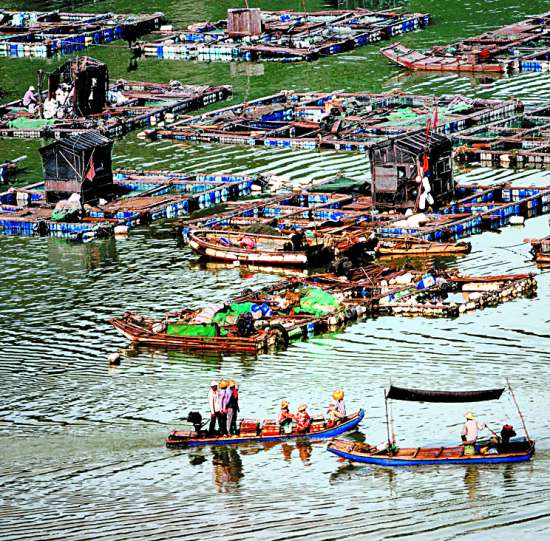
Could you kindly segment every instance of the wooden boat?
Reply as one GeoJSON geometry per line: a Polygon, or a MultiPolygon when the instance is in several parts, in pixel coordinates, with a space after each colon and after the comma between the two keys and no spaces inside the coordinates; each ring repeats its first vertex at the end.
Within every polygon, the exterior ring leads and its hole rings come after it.
{"type": "Polygon", "coordinates": [[[531,252],[537,264],[546,265],[550,264],[550,236],[540,239],[533,239],[530,241],[531,247],[531,252]]]}
{"type": "Polygon", "coordinates": [[[314,239],[298,246],[293,245],[292,237],[260,234],[253,234],[239,231],[217,230],[199,230],[189,232],[189,246],[200,255],[213,260],[237,262],[247,264],[262,264],[280,266],[305,266],[315,261],[332,258],[331,251],[326,247],[321,239],[314,239]]]}
{"type": "MultiPolygon", "coordinates": [[[[188,325],[197,327],[197,335],[184,335],[170,334],[167,323],[181,324],[181,319],[177,316],[169,320],[152,319],[132,312],[127,312],[122,317],[111,319],[111,324],[123,335],[129,340],[135,343],[153,345],[169,348],[174,347],[187,349],[256,352],[264,351],[271,347],[287,347],[291,336],[302,336],[307,335],[307,328],[315,318],[306,314],[300,317],[289,317],[285,320],[275,319],[265,328],[257,329],[245,336],[240,334],[236,325],[229,325],[221,326],[216,324],[206,325],[192,324],[188,325]],[[212,330],[208,335],[199,333],[212,330]]],[[[185,311],[179,315],[190,316],[192,311],[185,311]]]]}
{"type": "Polygon", "coordinates": [[[303,438],[310,439],[320,439],[331,438],[354,429],[363,420],[365,412],[361,409],[352,414],[345,420],[331,427],[326,427],[320,430],[303,433],[294,431],[288,434],[268,435],[263,436],[260,432],[258,435],[212,436],[203,435],[198,436],[196,432],[190,432],[174,431],[169,435],[167,440],[165,440],[167,447],[172,448],[205,445],[214,445],[235,444],[255,442],[266,442],[283,441],[291,439],[303,438]]]}
{"type": "Polygon", "coordinates": [[[406,448],[397,447],[393,427],[393,422],[388,413],[388,399],[421,402],[456,403],[474,402],[499,399],[506,388],[473,391],[456,392],[409,389],[392,386],[385,394],[387,432],[388,438],[387,445],[372,447],[367,444],[340,439],[332,440],[326,449],[335,455],[352,461],[383,466],[407,466],[418,465],[506,463],[529,461],[535,453],[535,441],[530,439],[523,417],[509,382],[508,387],[518,411],[526,436],[520,441],[500,441],[493,446],[482,447],[479,443],[472,444],[467,443],[456,446],[422,447],[406,448]]]}
{"type": "Polygon", "coordinates": [[[497,445],[498,454],[489,454],[480,452],[480,447],[476,446],[476,453],[472,455],[464,455],[464,446],[443,447],[435,447],[399,448],[395,455],[389,455],[384,451],[372,450],[361,443],[340,439],[336,439],[329,443],[327,450],[341,457],[352,461],[385,466],[443,465],[448,464],[456,465],[463,464],[503,463],[518,462],[530,460],[535,451],[535,443],[527,440],[505,444],[497,445]]]}
{"type": "Polygon", "coordinates": [[[436,71],[453,71],[502,73],[507,72],[506,63],[473,63],[463,56],[444,55],[426,54],[420,51],[408,48],[399,43],[396,43],[380,49],[380,52],[388,59],[402,66],[413,70],[436,71]]]}
{"type": "Polygon", "coordinates": [[[400,237],[398,238],[381,238],[375,248],[375,252],[377,256],[401,256],[406,255],[420,257],[434,256],[437,255],[444,256],[463,255],[471,252],[471,244],[467,242],[444,243],[432,242],[421,239],[409,237],[400,237]]]}

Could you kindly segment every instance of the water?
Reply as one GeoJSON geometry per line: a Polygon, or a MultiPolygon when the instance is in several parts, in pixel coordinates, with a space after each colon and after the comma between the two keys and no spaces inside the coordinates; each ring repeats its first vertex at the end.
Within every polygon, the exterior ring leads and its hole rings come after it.
{"type": "MultiPolygon", "coordinates": [[[[473,253],[448,264],[469,273],[538,272],[538,297],[522,299],[453,320],[378,318],[291,347],[284,352],[255,356],[129,348],[107,321],[130,308],[158,315],[178,307],[225,299],[244,288],[262,286],[278,276],[235,269],[210,271],[198,265],[190,250],[178,248],[168,224],[133,232],[126,241],[106,240],[83,245],[47,238],[0,237],[0,353],[1,539],[391,539],[494,539],[519,535],[528,540],[549,538],[548,491],[550,486],[549,357],[550,273],[537,271],[522,240],[548,234],[548,217],[529,219],[525,226],[472,237],[473,253]],[[385,469],[347,465],[325,451],[325,443],[249,445],[228,449],[165,450],[162,439],[190,409],[205,409],[208,383],[224,375],[240,382],[242,416],[275,418],[281,398],[288,398],[292,409],[305,400],[315,412],[328,406],[333,388],[343,386],[349,408],[366,407],[367,417],[358,436],[373,444],[385,440],[383,390],[388,384],[445,389],[473,389],[502,385],[507,376],[515,388],[532,436],[537,439],[537,454],[531,463],[498,466],[385,469]],[[105,355],[120,348],[124,356],[120,368],[108,368],[105,355]]],[[[467,76],[409,74],[387,63],[372,46],[308,65],[265,64],[263,72],[224,64],[196,64],[151,60],[141,61],[137,72],[127,73],[126,50],[110,48],[90,49],[89,55],[108,61],[112,77],[165,81],[176,78],[191,83],[234,84],[236,102],[281,90],[386,90],[394,88],[421,93],[460,93],[470,96],[517,97],[535,103],[548,97],[550,76],[531,74],[489,82],[467,76]]],[[[361,154],[281,150],[141,141],[133,135],[115,144],[114,161],[119,166],[208,171],[273,172],[296,178],[329,176],[336,171],[365,176],[369,165],[361,154]]],[[[406,3],[406,8],[434,13],[434,25],[425,32],[402,37],[408,45],[427,46],[490,29],[547,8],[546,2],[422,2],[406,3]]],[[[398,403],[394,405],[398,441],[408,445],[457,442],[465,407],[398,403]]],[[[131,8],[145,11],[164,10],[177,25],[221,17],[231,2],[162,1],[154,4],[139,0],[131,8]]],[[[38,67],[49,69],[59,61],[0,60],[0,86],[10,100],[20,95],[38,67]]],[[[0,141],[0,158],[7,159],[27,152],[30,157],[18,182],[27,183],[39,179],[38,141],[0,141]]],[[[549,183],[548,173],[469,169],[460,172],[460,179],[549,183]]],[[[521,426],[508,395],[499,402],[471,406],[493,428],[509,420],[519,430],[521,426]]],[[[78,10],[128,10],[124,1],[79,4],[78,10]]],[[[279,2],[254,2],[264,7],[279,7],[279,2]]],[[[322,2],[307,1],[308,8],[324,7],[322,2]]]]}

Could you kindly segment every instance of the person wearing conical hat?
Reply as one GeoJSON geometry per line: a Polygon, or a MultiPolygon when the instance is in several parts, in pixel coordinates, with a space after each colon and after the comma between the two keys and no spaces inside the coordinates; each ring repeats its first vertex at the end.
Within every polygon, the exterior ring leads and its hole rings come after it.
{"type": "Polygon", "coordinates": [[[220,420],[220,433],[223,435],[228,435],[227,422],[227,407],[229,400],[231,392],[229,388],[229,382],[224,378],[222,378],[219,383],[219,390],[220,420]]]}
{"type": "Polygon", "coordinates": [[[466,419],[461,434],[462,441],[464,442],[464,454],[473,454],[474,450],[474,446],[478,436],[479,431],[485,428],[484,424],[477,421],[477,419],[473,412],[470,411],[464,414],[466,419]]]}
{"type": "Polygon", "coordinates": [[[306,432],[309,430],[311,423],[311,418],[307,410],[307,404],[304,403],[299,406],[296,413],[294,417],[296,424],[296,430],[299,432],[306,432]]]}
{"type": "Polygon", "coordinates": [[[237,434],[237,414],[239,410],[238,399],[239,394],[238,391],[238,386],[234,380],[228,380],[228,389],[226,406],[227,424],[227,432],[231,435],[237,434]]]}
{"type": "Polygon", "coordinates": [[[289,408],[289,404],[286,399],[281,401],[281,408],[278,421],[281,428],[284,433],[288,432],[291,427],[294,417],[290,412],[289,408]]]}
{"type": "Polygon", "coordinates": [[[346,412],[346,408],[344,400],[344,391],[341,389],[337,389],[332,393],[332,398],[335,402],[334,403],[334,407],[332,411],[332,415],[337,419],[341,420],[346,418],[347,416],[346,412]]]}

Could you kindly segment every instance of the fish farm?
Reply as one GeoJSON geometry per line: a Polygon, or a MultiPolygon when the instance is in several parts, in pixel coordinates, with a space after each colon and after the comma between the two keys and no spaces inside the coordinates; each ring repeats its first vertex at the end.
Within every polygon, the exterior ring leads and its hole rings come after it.
{"type": "Polygon", "coordinates": [[[158,29],[164,21],[164,15],[160,13],[135,15],[122,15],[110,13],[103,14],[30,11],[9,11],[1,9],[0,14],[0,57],[25,58],[48,58],[60,55],[69,55],[95,45],[106,45],[116,40],[127,39],[134,40],[138,37],[158,29]]]}
{"type": "Polygon", "coordinates": [[[180,121],[163,128],[147,130],[140,135],[156,139],[171,139],[179,141],[189,141],[311,149],[320,148],[355,151],[364,151],[374,144],[393,136],[425,128],[427,123],[437,112],[436,125],[432,131],[452,137],[469,128],[513,117],[524,109],[523,102],[516,100],[498,100],[472,99],[461,96],[433,96],[413,95],[391,92],[378,94],[362,93],[298,93],[286,91],[277,94],[228,107],[180,121]]]}
{"type": "Polygon", "coordinates": [[[392,12],[388,10],[379,12],[362,9],[313,12],[295,12],[285,11],[269,12],[254,8],[228,10],[228,18],[214,23],[208,22],[191,24],[186,31],[173,32],[155,42],[142,45],[145,56],[165,59],[207,61],[251,61],[262,60],[288,62],[301,61],[312,61],[324,56],[334,55],[411,31],[420,30],[430,23],[430,14],[392,12]]]}
{"type": "Polygon", "coordinates": [[[228,98],[232,95],[232,88],[228,86],[185,85],[178,81],[167,83],[154,83],[120,80],[110,83],[107,66],[103,63],[88,57],[78,57],[68,61],[47,76],[46,92],[37,96],[37,103],[31,112],[23,103],[23,99],[0,106],[0,137],[31,138],[58,138],[89,130],[96,130],[110,137],[118,137],[134,129],[155,126],[159,123],[172,121],[197,109],[228,98]]]}
{"type": "Polygon", "coordinates": [[[502,27],[495,31],[468,38],[446,46],[435,46],[427,53],[411,49],[399,43],[393,44],[380,50],[385,57],[401,66],[414,70],[439,71],[489,72],[498,73],[533,72],[550,72],[550,11],[543,14],[529,17],[523,21],[502,27]]]}

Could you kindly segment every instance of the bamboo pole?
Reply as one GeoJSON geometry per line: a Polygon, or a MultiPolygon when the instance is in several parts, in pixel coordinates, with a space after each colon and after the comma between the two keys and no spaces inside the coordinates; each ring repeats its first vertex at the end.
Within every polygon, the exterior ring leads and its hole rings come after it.
{"type": "Polygon", "coordinates": [[[386,418],[387,436],[388,442],[388,446],[391,447],[391,443],[390,426],[388,408],[388,402],[387,393],[385,389],[384,388],[385,409],[386,418]]]}
{"type": "Polygon", "coordinates": [[[531,441],[529,435],[523,415],[521,411],[510,383],[507,377],[506,379],[507,383],[514,403],[516,407],[521,420],[526,437],[528,441],[531,441]]]}

